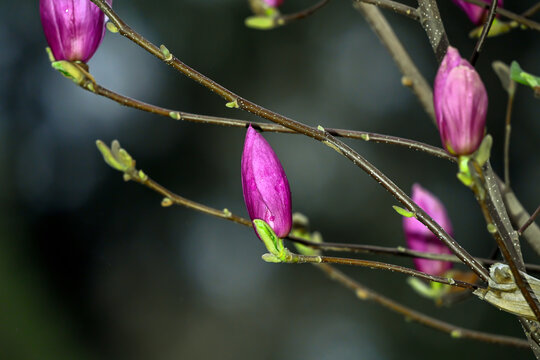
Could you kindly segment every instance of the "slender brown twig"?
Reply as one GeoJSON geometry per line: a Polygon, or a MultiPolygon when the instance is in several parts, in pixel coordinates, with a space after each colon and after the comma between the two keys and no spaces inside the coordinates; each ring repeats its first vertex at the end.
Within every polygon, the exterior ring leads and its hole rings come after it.
{"type": "Polygon", "coordinates": [[[491,6],[490,6],[488,14],[483,27],[482,32],[476,44],[472,54],[470,58],[470,64],[474,66],[478,58],[486,39],[494,19],[495,19],[495,15],[497,7],[498,0],[492,0],[491,6]]]}
{"type": "Polygon", "coordinates": [[[427,274],[419,271],[396,265],[374,261],[348,258],[323,256],[319,255],[315,256],[302,255],[294,254],[294,263],[310,263],[315,264],[326,263],[352,266],[365,267],[372,269],[378,269],[401,273],[407,275],[426,280],[467,289],[478,289],[477,285],[458,280],[427,274]]]}
{"type": "MultiPolygon", "coordinates": [[[[145,103],[140,101],[114,92],[95,83],[93,92],[84,86],[83,88],[98,95],[106,97],[122,105],[174,119],[206,124],[232,127],[247,128],[250,124],[258,130],[265,132],[276,132],[283,133],[298,134],[296,131],[277,124],[270,123],[253,122],[242,120],[189,113],[165,108],[145,103]]],[[[355,139],[359,139],[368,142],[381,143],[395,145],[418,151],[453,162],[457,162],[457,158],[447,153],[444,149],[409,139],[369,132],[343,129],[329,128],[324,129],[334,136],[355,139]]]]}
{"type": "Polygon", "coordinates": [[[359,283],[340,271],[327,264],[316,264],[317,268],[326,273],[331,279],[340,283],[355,293],[359,299],[374,302],[396,313],[403,315],[406,319],[417,322],[430,328],[449,334],[454,338],[470,339],[484,342],[517,347],[522,348],[528,348],[529,345],[527,341],[513,337],[497,335],[463,328],[435,319],[398,303],[390,299],[359,283]]]}
{"type": "Polygon", "coordinates": [[[506,112],[505,125],[504,151],[504,174],[505,184],[508,188],[510,185],[510,151],[511,129],[511,122],[512,112],[514,100],[514,93],[509,93],[508,96],[506,112]]]}
{"type": "Polygon", "coordinates": [[[285,14],[278,16],[276,20],[277,20],[278,24],[283,25],[290,23],[294,21],[302,19],[310,16],[323,7],[328,4],[330,0],[322,0],[314,5],[301,11],[291,14],[285,14]]]}
{"type": "MultiPolygon", "coordinates": [[[[320,256],[310,256],[294,254],[294,263],[330,263],[344,265],[364,267],[368,267],[372,269],[379,269],[396,272],[430,281],[432,281],[467,289],[478,289],[477,285],[471,284],[463,281],[432,275],[404,267],[375,261],[336,257],[320,256]]],[[[190,208],[210,215],[229,220],[242,225],[248,226],[252,226],[251,221],[233,214],[226,209],[220,210],[192,201],[176,194],[162,186],[146,175],[141,176],[137,169],[133,168],[126,171],[127,179],[135,181],[147,187],[163,196],[162,206],[169,206],[175,204],[190,208]]]]}
{"type": "MultiPolygon", "coordinates": [[[[462,262],[454,255],[431,253],[416,251],[402,247],[385,247],[373,245],[339,243],[322,242],[322,243],[310,241],[309,240],[293,237],[287,237],[291,242],[298,243],[305,245],[314,249],[319,249],[323,251],[348,252],[376,254],[381,254],[406,257],[411,258],[420,258],[458,263],[462,262]]],[[[476,260],[484,264],[489,265],[500,262],[502,261],[489,258],[483,258],[475,257],[476,260]]],[[[540,265],[529,264],[525,264],[526,271],[540,272],[540,265]]]]}
{"type": "MultiPolygon", "coordinates": [[[[404,306],[390,299],[378,294],[374,291],[363,286],[358,283],[326,263],[321,263],[321,259],[317,259],[313,264],[326,273],[334,280],[353,290],[360,299],[365,300],[371,300],[395,312],[403,315],[408,319],[418,322],[428,327],[444,332],[448,333],[455,338],[467,338],[479,341],[503,345],[521,347],[526,347],[526,342],[516,338],[486,333],[462,328],[436,319],[404,306]]],[[[154,181],[143,173],[133,168],[125,172],[126,179],[133,180],[147,187],[163,196],[162,206],[169,206],[174,204],[184,206],[195,210],[240,224],[248,227],[252,226],[250,221],[241,217],[235,215],[226,209],[221,211],[198,203],[182,197],[165,188],[154,181]]],[[[330,262],[330,258],[325,258],[330,262]]],[[[466,282],[462,284],[468,286],[466,282]]]]}
{"type": "Polygon", "coordinates": [[[531,216],[523,225],[518,231],[518,234],[521,236],[526,230],[534,221],[540,212],[540,205],[531,216]]]}

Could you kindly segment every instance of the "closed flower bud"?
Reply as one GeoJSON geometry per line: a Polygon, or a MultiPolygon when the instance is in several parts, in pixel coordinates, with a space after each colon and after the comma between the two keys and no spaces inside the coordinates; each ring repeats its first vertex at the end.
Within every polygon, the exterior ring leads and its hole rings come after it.
{"type": "MultiPolygon", "coordinates": [[[[408,247],[412,250],[416,251],[440,254],[451,254],[450,249],[443,243],[423,224],[414,217],[403,217],[403,227],[408,247]]],[[[412,200],[416,203],[448,233],[452,236],[452,225],[443,204],[432,194],[415,183],[412,188],[412,200]]],[[[415,266],[418,270],[429,274],[439,276],[451,269],[453,263],[444,261],[414,258],[415,266]]]]}
{"type": "MultiPolygon", "coordinates": [[[[97,6],[89,0],[40,0],[40,14],[45,36],[54,56],[56,60],[78,61],[87,62],[93,55],[102,41],[105,31],[105,16],[97,6]]],[[[113,0],[106,0],[111,6],[113,0]]]]}
{"type": "Polygon", "coordinates": [[[246,134],[241,164],[241,170],[242,186],[244,199],[250,218],[264,220],[273,230],[278,237],[285,237],[291,229],[292,224],[291,197],[289,184],[284,171],[278,158],[268,143],[259,133],[249,126],[246,134]]]}
{"type": "MultiPolygon", "coordinates": [[[[463,0],[453,0],[453,2],[463,10],[469,18],[474,24],[478,25],[483,22],[485,17],[487,14],[487,10],[483,7],[467,2],[463,0]]],[[[503,0],[498,0],[498,4],[497,7],[503,7],[503,0]]],[[[481,0],[489,5],[492,2],[489,0],[481,0]]]]}
{"type": "Polygon", "coordinates": [[[468,155],[474,152],[480,144],[484,136],[488,102],[486,89],[479,75],[469,62],[461,57],[457,49],[449,46],[447,52],[440,66],[434,82],[434,106],[437,123],[442,142],[447,151],[454,155],[468,155]]]}

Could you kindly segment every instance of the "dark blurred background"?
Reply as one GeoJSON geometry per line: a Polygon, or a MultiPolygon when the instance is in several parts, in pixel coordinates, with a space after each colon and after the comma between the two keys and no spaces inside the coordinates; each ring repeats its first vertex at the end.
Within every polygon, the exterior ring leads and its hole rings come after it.
{"type": "MultiPolygon", "coordinates": [[[[272,265],[259,259],[265,249],[250,229],[180,207],[161,208],[159,195],[122,177],[104,163],[94,144],[97,138],[109,143],[116,138],[136,158],[138,167],[169,189],[191,199],[245,216],[240,181],[240,159],[245,130],[180,122],[129,109],[80,89],[49,67],[36,1],[1,1],[0,6],[0,350],[2,359],[345,359],[486,358],[533,358],[527,351],[456,339],[415,324],[372,303],[362,301],[309,265],[272,265]]],[[[243,0],[114,1],[115,10],[131,25],[155,44],[164,44],[183,61],[236,92],[268,108],[308,124],[364,130],[401,136],[439,145],[438,133],[409,89],[402,87],[396,66],[350,1],[334,1],[310,18],[267,33],[244,28],[243,21],[251,13],[243,0]]],[[[281,159],[292,187],[293,210],[305,213],[327,241],[402,246],[401,218],[391,209],[394,199],[359,169],[327,147],[299,135],[264,134],[281,159]]],[[[99,51],[89,63],[93,76],[104,86],[137,99],[188,112],[256,120],[251,115],[226,108],[223,100],[176,72],[120,36],[108,33],[99,51]]],[[[457,240],[475,256],[488,256],[494,247],[472,194],[455,179],[455,165],[426,155],[384,145],[347,141],[406,190],[417,181],[442,199],[453,221],[457,240]]],[[[412,292],[401,275],[359,268],[343,268],[349,275],[384,294],[422,311],[465,327],[521,337],[523,333],[515,318],[473,298],[449,308],[439,308],[412,292]]],[[[518,60],[522,67],[538,75],[539,33],[519,30],[488,41],[477,65],[489,91],[488,131],[495,136],[492,163],[500,174],[506,95],[490,67],[493,60],[518,60]]],[[[540,131],[538,101],[527,88],[520,86],[514,107],[510,179],[527,210],[534,211],[539,201],[538,135],[540,131]]],[[[419,24],[384,11],[430,83],[438,67],[429,44],[419,24]]],[[[466,36],[472,27],[465,15],[448,0],[440,0],[440,9],[452,44],[468,57],[475,44],[466,36]]],[[[311,5],[314,0],[287,1],[282,10],[289,13],[311,5]]],[[[521,13],[535,2],[524,1],[507,5],[510,10],[521,13]]],[[[365,256],[374,259],[412,266],[412,260],[365,256]]],[[[528,261],[538,262],[525,244],[528,261]]]]}

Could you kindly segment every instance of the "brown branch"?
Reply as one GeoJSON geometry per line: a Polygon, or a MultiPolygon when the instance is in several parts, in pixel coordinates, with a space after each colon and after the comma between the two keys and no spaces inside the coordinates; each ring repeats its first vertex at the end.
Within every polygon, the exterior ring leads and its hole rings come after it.
{"type": "MultiPolygon", "coordinates": [[[[277,124],[256,122],[227,118],[195,114],[169,109],[145,103],[140,101],[114,92],[95,83],[93,92],[86,87],[82,86],[84,89],[96,94],[110,99],[124,106],[152,113],[177,120],[183,120],[198,123],[232,127],[247,128],[250,124],[259,131],[298,134],[296,131],[277,124]]],[[[369,142],[388,144],[395,145],[418,151],[453,162],[458,161],[455,157],[447,153],[444,149],[416,141],[393,136],[361,131],[331,128],[324,129],[333,136],[346,138],[357,139],[369,142]]]]}
{"type": "Polygon", "coordinates": [[[518,234],[521,236],[532,223],[533,223],[540,212],[540,205],[531,216],[521,227],[518,231],[518,234]]]}
{"type": "MultiPolygon", "coordinates": [[[[321,243],[294,237],[288,237],[286,238],[292,242],[302,244],[314,249],[319,249],[323,251],[348,252],[359,253],[380,254],[413,258],[420,258],[434,260],[445,261],[457,263],[462,263],[455,255],[431,253],[416,251],[402,247],[385,247],[373,245],[338,243],[323,242],[321,243]]],[[[475,257],[476,260],[484,264],[489,265],[497,263],[502,261],[492,259],[475,257]]],[[[525,264],[526,271],[540,272],[540,265],[529,264],[525,264]]]]}
{"type": "Polygon", "coordinates": [[[400,304],[395,301],[383,296],[352,279],[343,273],[329,265],[325,264],[317,264],[316,266],[333,280],[338,282],[355,293],[360,300],[372,301],[394,312],[402,315],[408,320],[414,321],[428,327],[448,334],[455,338],[470,339],[495,344],[512,346],[522,348],[528,348],[529,345],[527,341],[513,337],[497,335],[463,328],[433,318],[400,304]]]}
{"type": "Polygon", "coordinates": [[[470,163],[470,168],[478,174],[485,190],[485,195],[480,194],[477,188],[473,187],[478,201],[480,205],[488,226],[494,226],[496,230],[491,232],[496,241],[503,256],[510,268],[513,276],[517,285],[536,318],[540,320],[540,305],[535,295],[526,279],[522,276],[520,271],[525,271],[524,264],[517,236],[517,234],[512,227],[502,200],[496,178],[488,161],[481,169],[477,164],[470,163]]]}

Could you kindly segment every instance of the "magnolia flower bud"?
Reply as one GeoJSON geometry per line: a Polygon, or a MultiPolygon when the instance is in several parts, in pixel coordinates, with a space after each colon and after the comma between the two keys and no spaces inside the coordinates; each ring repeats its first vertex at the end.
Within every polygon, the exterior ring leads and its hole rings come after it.
{"type": "Polygon", "coordinates": [[[250,218],[264,220],[280,238],[286,236],[290,231],[292,224],[291,197],[289,184],[284,171],[278,158],[266,140],[256,131],[250,125],[246,134],[241,164],[241,170],[242,186],[244,199],[250,218]]]}
{"type": "Polygon", "coordinates": [[[456,155],[468,155],[474,152],[480,144],[484,135],[488,102],[486,90],[479,75],[469,62],[461,57],[457,49],[449,46],[447,52],[440,66],[434,82],[434,108],[442,143],[449,153],[456,155]]]}
{"type": "MultiPolygon", "coordinates": [[[[89,0],[40,0],[40,14],[45,36],[55,58],[57,60],[79,61],[86,62],[92,57],[103,39],[105,31],[105,16],[97,6],[89,0]]],[[[111,6],[113,0],[106,0],[111,6]]]]}
{"type": "MultiPolygon", "coordinates": [[[[463,0],[453,0],[453,2],[463,10],[469,18],[474,24],[478,25],[483,22],[484,18],[487,14],[487,10],[480,6],[467,2],[463,0]]],[[[498,8],[503,6],[503,0],[498,0],[498,8]]],[[[487,4],[491,4],[490,0],[481,0],[487,4]]]]}
{"type": "MultiPolygon", "coordinates": [[[[414,217],[403,217],[403,228],[408,246],[411,250],[441,254],[451,254],[450,249],[443,243],[423,224],[414,217]]],[[[416,203],[444,229],[448,233],[452,236],[452,225],[443,204],[432,194],[415,183],[412,188],[412,200],[416,203]]],[[[439,276],[451,269],[453,263],[444,261],[414,258],[415,266],[418,270],[429,274],[439,276]]]]}

